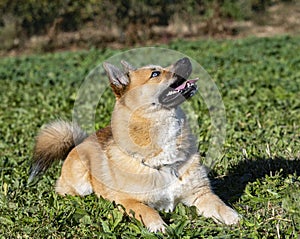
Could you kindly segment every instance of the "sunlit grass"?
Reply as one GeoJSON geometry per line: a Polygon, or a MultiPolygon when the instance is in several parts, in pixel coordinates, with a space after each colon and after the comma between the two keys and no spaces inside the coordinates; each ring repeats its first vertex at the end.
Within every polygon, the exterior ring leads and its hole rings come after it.
{"type": "MultiPolygon", "coordinates": [[[[83,198],[68,196],[63,198],[54,193],[54,184],[59,175],[61,165],[55,165],[43,176],[38,184],[30,187],[26,185],[35,136],[41,125],[57,118],[71,119],[74,100],[74,96],[87,73],[109,56],[117,52],[111,50],[101,51],[94,50],[78,53],[61,53],[27,57],[0,59],[0,180],[0,235],[4,238],[91,238],[95,237],[110,238],[260,238],[298,238],[300,229],[299,199],[300,193],[300,58],[300,38],[281,37],[280,38],[260,39],[255,38],[235,41],[222,41],[172,42],[168,47],[186,54],[201,64],[210,74],[219,88],[226,109],[227,127],[223,156],[210,173],[212,184],[216,193],[239,212],[243,217],[239,225],[227,226],[216,224],[210,219],[197,216],[194,208],[189,208],[179,205],[173,213],[162,213],[163,218],[169,225],[166,235],[155,235],[150,233],[138,222],[120,213],[112,203],[92,195],[83,198]]],[[[196,112],[203,114],[202,131],[203,148],[200,145],[200,154],[204,156],[207,143],[205,135],[209,122],[204,105],[194,104],[196,112]]],[[[100,105],[98,117],[102,121],[95,125],[99,128],[109,121],[113,100],[108,99],[109,105],[100,105]]],[[[111,93],[104,96],[111,97],[111,93]]]]}

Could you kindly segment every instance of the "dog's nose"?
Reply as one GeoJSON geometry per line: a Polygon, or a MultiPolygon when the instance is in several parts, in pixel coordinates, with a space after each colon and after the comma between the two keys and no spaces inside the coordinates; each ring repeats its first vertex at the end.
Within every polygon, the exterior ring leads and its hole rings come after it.
{"type": "Polygon", "coordinates": [[[188,78],[192,71],[192,65],[190,61],[187,57],[185,57],[179,60],[173,65],[173,69],[172,69],[175,74],[185,79],[187,79],[188,78]]]}
{"type": "Polygon", "coordinates": [[[174,64],[190,64],[190,60],[186,57],[180,59],[174,64]]]}

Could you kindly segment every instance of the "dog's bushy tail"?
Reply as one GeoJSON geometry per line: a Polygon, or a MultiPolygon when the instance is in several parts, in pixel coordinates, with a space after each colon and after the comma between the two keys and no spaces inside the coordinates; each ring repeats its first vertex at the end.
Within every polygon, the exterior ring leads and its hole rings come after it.
{"type": "Polygon", "coordinates": [[[58,120],[46,125],[42,129],[37,136],[34,151],[32,164],[30,170],[30,176],[28,181],[30,182],[37,176],[45,172],[51,165],[54,161],[59,160],[64,160],[67,156],[70,151],[78,144],[82,142],[88,135],[76,124],[70,123],[62,120],[58,120]]]}

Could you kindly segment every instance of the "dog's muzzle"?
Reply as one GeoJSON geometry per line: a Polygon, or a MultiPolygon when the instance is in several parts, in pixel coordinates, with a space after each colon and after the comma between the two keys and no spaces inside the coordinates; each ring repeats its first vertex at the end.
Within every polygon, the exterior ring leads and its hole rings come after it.
{"type": "Polygon", "coordinates": [[[187,58],[182,58],[175,63],[171,68],[170,71],[173,72],[173,82],[160,94],[159,98],[159,102],[165,107],[169,108],[173,108],[177,106],[193,96],[197,91],[197,87],[196,83],[199,78],[188,80],[187,79],[190,75],[192,71],[192,66],[190,60],[187,58]]]}

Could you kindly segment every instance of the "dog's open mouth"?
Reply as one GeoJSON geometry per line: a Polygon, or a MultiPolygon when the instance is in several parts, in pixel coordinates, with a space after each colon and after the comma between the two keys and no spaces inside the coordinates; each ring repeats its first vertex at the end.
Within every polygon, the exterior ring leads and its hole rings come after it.
{"type": "Polygon", "coordinates": [[[177,80],[173,83],[165,90],[162,93],[159,98],[160,103],[165,106],[170,108],[178,105],[182,103],[186,100],[193,96],[197,91],[197,87],[196,83],[199,79],[198,78],[185,81],[182,84],[182,80],[185,80],[181,78],[177,80]]]}

